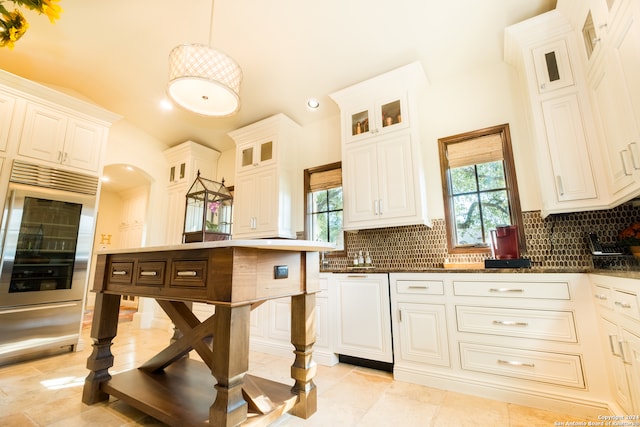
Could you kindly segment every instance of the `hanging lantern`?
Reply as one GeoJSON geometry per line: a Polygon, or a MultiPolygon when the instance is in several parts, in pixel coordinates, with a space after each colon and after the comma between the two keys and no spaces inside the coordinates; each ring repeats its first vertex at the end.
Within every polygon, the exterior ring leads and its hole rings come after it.
{"type": "Polygon", "coordinates": [[[224,185],[224,181],[220,183],[200,177],[199,170],[197,176],[186,195],[185,221],[184,222],[183,243],[199,242],[221,240],[228,240],[231,236],[232,212],[232,204],[233,198],[230,192],[224,185]]]}

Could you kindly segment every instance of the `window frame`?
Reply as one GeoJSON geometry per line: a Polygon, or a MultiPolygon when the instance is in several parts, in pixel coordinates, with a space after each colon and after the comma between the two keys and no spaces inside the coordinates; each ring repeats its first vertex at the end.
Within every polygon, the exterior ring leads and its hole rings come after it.
{"type": "Polygon", "coordinates": [[[518,226],[518,232],[520,251],[524,254],[525,246],[524,231],[518,186],[509,127],[509,124],[502,124],[459,134],[438,139],[439,156],[441,175],[442,190],[444,205],[446,232],[448,253],[455,254],[487,254],[491,253],[490,241],[487,246],[458,246],[456,240],[454,212],[449,170],[449,163],[447,157],[447,145],[458,143],[493,135],[499,134],[502,142],[502,149],[504,169],[510,214],[511,224],[518,226]]]}
{"type": "MultiPolygon", "coordinates": [[[[342,161],[337,162],[310,168],[304,170],[304,189],[303,187],[304,195],[303,199],[304,201],[304,206],[303,206],[305,218],[304,223],[304,233],[305,239],[311,239],[311,215],[309,214],[310,188],[311,174],[338,169],[342,169],[342,161]]],[[[345,231],[342,229],[343,236],[344,248],[341,250],[330,251],[326,253],[326,256],[331,257],[342,257],[346,256],[346,250],[345,231]]],[[[344,206],[343,208],[343,221],[344,219],[344,206]]]]}

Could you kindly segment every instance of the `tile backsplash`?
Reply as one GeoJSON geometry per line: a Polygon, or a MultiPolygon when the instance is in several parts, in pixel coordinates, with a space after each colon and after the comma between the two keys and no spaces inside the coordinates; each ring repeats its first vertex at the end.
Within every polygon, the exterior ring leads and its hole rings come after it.
{"type": "MultiPolygon", "coordinates": [[[[532,268],[560,268],[575,269],[596,267],[625,268],[629,265],[636,266],[637,262],[631,257],[600,257],[596,259],[591,255],[587,241],[587,233],[596,232],[604,244],[616,242],[619,231],[634,222],[640,222],[640,207],[629,202],[613,209],[607,210],[551,215],[543,219],[538,211],[523,212],[526,251],[522,257],[531,259],[532,268]]],[[[442,267],[445,261],[456,263],[474,263],[483,262],[486,256],[477,254],[448,254],[446,247],[446,231],[444,219],[434,220],[431,228],[421,225],[364,230],[355,233],[347,232],[345,236],[346,256],[328,256],[329,269],[342,270],[353,265],[353,257],[360,251],[369,252],[374,266],[380,269],[399,270],[416,270],[442,267]]]]}

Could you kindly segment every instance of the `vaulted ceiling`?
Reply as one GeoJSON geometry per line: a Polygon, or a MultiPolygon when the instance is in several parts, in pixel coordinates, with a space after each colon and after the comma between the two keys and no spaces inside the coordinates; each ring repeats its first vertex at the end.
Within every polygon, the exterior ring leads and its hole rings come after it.
{"type": "Polygon", "coordinates": [[[211,27],[211,0],[157,1],[125,0],[60,0],[64,12],[53,26],[45,16],[25,13],[31,27],[13,50],[0,47],[0,68],[38,82],[68,89],[116,113],[169,146],[191,139],[224,151],[233,145],[226,132],[282,111],[302,125],[338,114],[337,107],[326,94],[419,59],[432,84],[470,72],[476,67],[502,60],[503,29],[507,26],[554,8],[556,0],[326,0],[314,2],[302,0],[216,0],[211,27]],[[244,78],[241,89],[241,111],[230,118],[206,118],[177,108],[165,112],[158,106],[164,97],[168,73],[167,57],[172,47],[184,43],[208,43],[235,59],[243,69],[244,78]],[[313,113],[305,108],[305,100],[316,96],[322,105],[313,113]]]}

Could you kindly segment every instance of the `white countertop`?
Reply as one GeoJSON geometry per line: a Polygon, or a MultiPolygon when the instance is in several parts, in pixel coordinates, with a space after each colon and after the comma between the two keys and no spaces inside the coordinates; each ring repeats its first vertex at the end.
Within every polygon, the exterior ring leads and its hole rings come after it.
{"type": "Polygon", "coordinates": [[[136,253],[162,251],[204,249],[211,248],[239,247],[276,250],[289,250],[313,252],[328,251],[335,250],[335,245],[324,242],[320,242],[305,240],[281,239],[253,239],[249,240],[226,240],[203,242],[198,242],[182,244],[159,246],[152,246],[136,248],[112,249],[107,249],[96,251],[96,255],[105,254],[136,253]]]}

